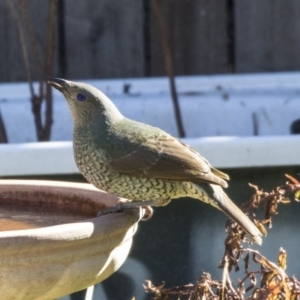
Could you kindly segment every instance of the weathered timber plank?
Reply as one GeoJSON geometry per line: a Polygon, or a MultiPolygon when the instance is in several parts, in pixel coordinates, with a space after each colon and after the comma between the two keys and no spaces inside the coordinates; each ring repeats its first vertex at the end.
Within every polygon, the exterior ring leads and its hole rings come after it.
{"type": "Polygon", "coordinates": [[[106,78],[129,77],[138,77],[144,75],[144,55],[143,32],[143,8],[141,0],[90,0],[86,1],[76,0],[65,0],[65,9],[66,65],[66,73],[68,78],[106,78]]]}
{"type": "MultiPolygon", "coordinates": [[[[1,64],[0,73],[0,82],[21,81],[26,81],[27,79],[21,45],[16,22],[8,5],[7,1],[0,1],[0,66],[1,64]]],[[[34,35],[36,38],[38,47],[40,51],[42,59],[42,63],[44,63],[45,52],[45,48],[47,37],[47,27],[48,5],[48,1],[30,0],[24,0],[23,2],[28,13],[28,17],[33,29],[34,35]]],[[[28,35],[25,29],[26,28],[23,16],[20,12],[21,11],[20,2],[15,0],[10,0],[17,12],[24,31],[25,42],[27,47],[27,51],[29,60],[29,65],[32,71],[32,79],[36,81],[39,77],[38,68],[36,62],[36,57],[30,44],[28,35]]]]}
{"type": "Polygon", "coordinates": [[[259,72],[282,71],[292,71],[300,69],[300,2],[296,0],[277,1],[271,0],[266,0],[262,1],[258,0],[239,0],[235,2],[235,72],[259,72]]]}
{"type": "MultiPolygon", "coordinates": [[[[187,1],[165,0],[163,1],[158,1],[164,21],[165,26],[171,47],[175,74],[177,75],[190,74],[201,74],[224,73],[230,72],[228,56],[228,37],[226,1],[208,0],[191,0],[187,1]]],[[[151,75],[166,75],[163,54],[157,19],[154,10],[152,1],[151,10],[151,75]]]]}

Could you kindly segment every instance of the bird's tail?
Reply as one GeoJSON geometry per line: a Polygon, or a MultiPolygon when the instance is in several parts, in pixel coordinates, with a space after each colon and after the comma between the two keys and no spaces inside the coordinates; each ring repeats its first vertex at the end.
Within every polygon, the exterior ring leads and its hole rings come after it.
{"type": "Polygon", "coordinates": [[[217,202],[212,204],[222,211],[231,218],[239,224],[246,232],[254,242],[260,245],[262,244],[262,235],[258,228],[254,224],[229,198],[220,186],[212,184],[208,185],[212,188],[213,192],[213,199],[217,202]]]}

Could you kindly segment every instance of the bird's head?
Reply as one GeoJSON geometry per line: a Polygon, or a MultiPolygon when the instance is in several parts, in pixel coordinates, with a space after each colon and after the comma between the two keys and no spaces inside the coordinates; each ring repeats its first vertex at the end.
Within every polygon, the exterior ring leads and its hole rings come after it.
{"type": "Polygon", "coordinates": [[[64,96],[67,101],[69,107],[74,120],[75,126],[78,125],[88,124],[96,118],[99,122],[103,121],[108,122],[113,122],[123,117],[116,107],[107,96],[103,94],[100,90],[88,84],[78,82],[74,82],[63,79],[57,78],[48,80],[48,83],[61,92],[64,96]]]}

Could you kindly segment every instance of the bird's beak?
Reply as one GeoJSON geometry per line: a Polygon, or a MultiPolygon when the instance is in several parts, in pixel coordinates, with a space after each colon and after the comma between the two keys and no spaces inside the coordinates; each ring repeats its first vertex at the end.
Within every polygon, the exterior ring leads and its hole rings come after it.
{"type": "Polygon", "coordinates": [[[47,81],[47,83],[51,85],[58,90],[63,93],[66,92],[69,94],[71,93],[68,90],[68,81],[60,78],[53,78],[47,81]]]}

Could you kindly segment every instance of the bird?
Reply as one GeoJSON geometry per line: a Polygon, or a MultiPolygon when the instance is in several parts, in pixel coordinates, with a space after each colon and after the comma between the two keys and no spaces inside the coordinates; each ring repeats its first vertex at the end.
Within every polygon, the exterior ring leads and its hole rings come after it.
{"type": "Polygon", "coordinates": [[[54,78],[47,81],[48,83],[62,93],[66,100],[73,119],[73,146],[74,158],[78,168],[87,181],[100,189],[128,200],[122,204],[122,209],[147,205],[151,206],[165,206],[173,199],[188,197],[202,201],[220,210],[239,224],[249,236],[252,241],[258,244],[262,243],[261,233],[251,220],[236,206],[223,190],[227,185],[228,175],[216,169],[199,153],[191,147],[175,137],[158,128],[125,117],[105,94],[93,86],[85,83],[71,81],[59,78],[54,78]]]}

